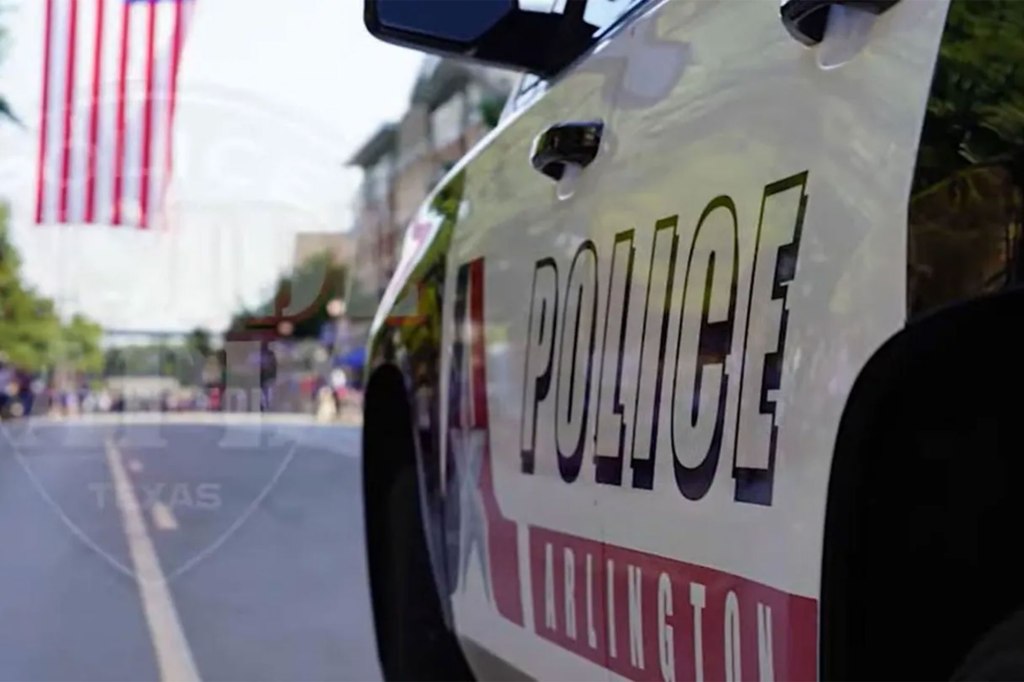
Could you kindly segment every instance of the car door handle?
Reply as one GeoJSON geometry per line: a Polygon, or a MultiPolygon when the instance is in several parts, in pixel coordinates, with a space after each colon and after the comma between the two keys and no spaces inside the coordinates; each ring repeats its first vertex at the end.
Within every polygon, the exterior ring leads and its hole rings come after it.
{"type": "Polygon", "coordinates": [[[534,141],[531,156],[531,163],[534,169],[557,181],[561,179],[568,164],[573,164],[582,168],[587,166],[596,158],[601,142],[604,126],[603,121],[586,121],[582,122],[565,122],[553,125],[538,135],[534,141]]]}
{"type": "Polygon", "coordinates": [[[900,0],[786,0],[781,6],[780,11],[783,24],[790,35],[803,44],[809,46],[817,44],[823,40],[830,8],[839,5],[875,14],[881,14],[896,4],[900,0]]]}

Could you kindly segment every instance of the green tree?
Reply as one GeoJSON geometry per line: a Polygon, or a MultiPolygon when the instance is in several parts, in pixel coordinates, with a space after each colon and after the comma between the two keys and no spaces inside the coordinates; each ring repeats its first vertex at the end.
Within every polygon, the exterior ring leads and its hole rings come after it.
{"type": "Polygon", "coordinates": [[[91,374],[96,374],[102,372],[104,365],[104,357],[101,349],[102,327],[81,315],[77,314],[72,317],[69,323],[62,327],[59,338],[56,361],[70,367],[76,371],[91,374]]]}
{"type": "Polygon", "coordinates": [[[194,354],[199,358],[206,358],[213,352],[213,345],[210,333],[206,330],[201,328],[194,328],[186,337],[184,346],[190,353],[194,354]]]}
{"type": "Polygon", "coordinates": [[[1024,68],[1024,42],[1020,38],[1024,30],[1024,4],[1016,0],[991,0],[987,2],[955,2],[950,7],[922,136],[916,191],[925,191],[959,172],[972,171],[981,166],[1006,165],[1017,175],[1021,174],[1017,157],[1024,143],[1024,68]]]}
{"type": "Polygon", "coordinates": [[[8,236],[9,206],[0,203],[0,352],[15,365],[29,371],[38,372],[60,366],[71,371],[93,373],[103,368],[103,357],[100,348],[102,328],[80,315],[74,316],[67,325],[62,325],[52,300],[39,295],[22,281],[21,261],[8,236]]]}
{"type": "Polygon", "coordinates": [[[326,309],[327,302],[335,298],[344,299],[346,292],[347,268],[334,262],[328,252],[321,252],[312,256],[300,265],[289,275],[282,276],[275,284],[273,296],[254,309],[242,309],[233,318],[229,330],[236,332],[275,325],[275,321],[286,319],[293,324],[292,336],[296,338],[312,338],[318,336],[322,327],[329,318],[326,309]]]}
{"type": "Polygon", "coordinates": [[[1021,281],[1024,271],[1022,244],[1024,220],[1024,43],[1019,39],[1024,29],[1024,4],[1015,0],[958,0],[950,5],[924,122],[909,212],[909,251],[908,296],[911,309],[922,313],[944,304],[1021,281]]]}
{"type": "Polygon", "coordinates": [[[54,346],[60,336],[60,324],[51,301],[36,295],[31,289],[23,284],[20,271],[21,261],[9,238],[8,231],[9,207],[4,203],[0,208],[0,351],[14,364],[31,371],[38,371],[46,368],[55,351],[54,346]]]}

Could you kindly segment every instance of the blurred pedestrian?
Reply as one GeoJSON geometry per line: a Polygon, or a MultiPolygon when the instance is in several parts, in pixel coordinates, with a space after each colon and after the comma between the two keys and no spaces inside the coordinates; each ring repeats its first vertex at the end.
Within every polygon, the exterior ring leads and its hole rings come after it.
{"type": "Polygon", "coordinates": [[[259,369],[261,394],[261,411],[271,411],[273,393],[273,387],[277,377],[277,359],[275,353],[269,346],[269,342],[261,342],[260,349],[259,369]]]}

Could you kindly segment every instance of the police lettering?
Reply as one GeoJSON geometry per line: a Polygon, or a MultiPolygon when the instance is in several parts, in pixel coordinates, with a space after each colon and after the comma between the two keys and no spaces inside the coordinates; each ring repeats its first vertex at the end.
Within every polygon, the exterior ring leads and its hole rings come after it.
{"type": "Polygon", "coordinates": [[[652,229],[629,229],[615,235],[603,269],[598,244],[585,240],[562,267],[551,256],[535,262],[526,327],[520,445],[522,473],[534,474],[538,466],[551,466],[567,484],[577,480],[590,461],[596,483],[650,490],[656,485],[673,485],[684,498],[698,501],[707,494],[725,457],[732,453],[733,498],[740,502],[771,505],[779,424],[776,406],[781,385],[789,311],[789,286],[795,277],[806,201],[807,171],[766,185],[746,253],[740,251],[741,227],[735,202],[725,194],[710,200],[690,227],[674,215],[656,221],[652,229]],[[670,473],[655,480],[656,470],[670,473]]]}

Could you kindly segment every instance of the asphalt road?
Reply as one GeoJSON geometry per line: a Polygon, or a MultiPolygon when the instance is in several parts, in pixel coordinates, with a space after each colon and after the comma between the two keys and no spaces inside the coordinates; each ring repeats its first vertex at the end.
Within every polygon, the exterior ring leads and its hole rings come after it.
{"type": "Polygon", "coordinates": [[[0,680],[359,680],[378,679],[363,550],[357,428],[294,423],[218,422],[207,419],[156,422],[157,416],[114,423],[37,422],[2,428],[0,445],[0,680]]]}

